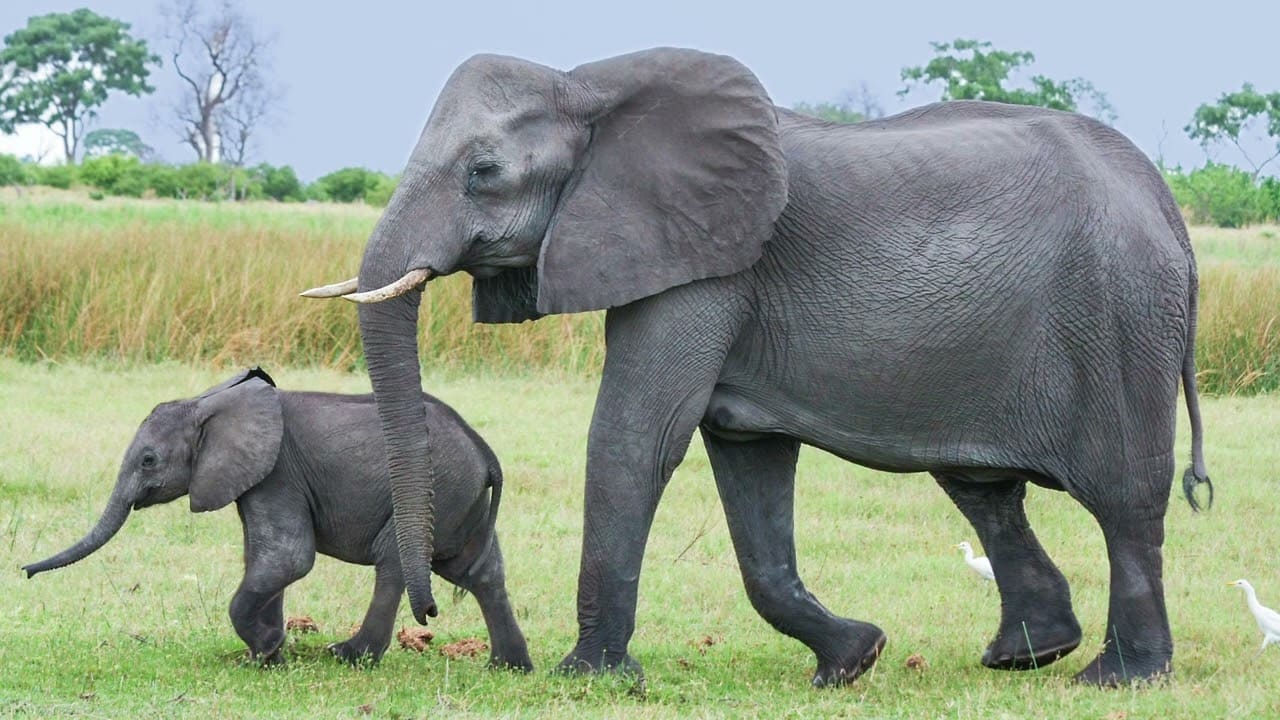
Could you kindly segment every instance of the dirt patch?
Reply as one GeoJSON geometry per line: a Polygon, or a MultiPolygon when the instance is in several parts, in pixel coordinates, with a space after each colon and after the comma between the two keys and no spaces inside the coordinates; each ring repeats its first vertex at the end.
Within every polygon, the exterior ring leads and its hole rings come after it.
{"type": "Polygon", "coordinates": [[[906,660],[905,665],[908,669],[912,669],[922,673],[927,667],[927,662],[924,656],[918,653],[909,656],[906,660]]]}

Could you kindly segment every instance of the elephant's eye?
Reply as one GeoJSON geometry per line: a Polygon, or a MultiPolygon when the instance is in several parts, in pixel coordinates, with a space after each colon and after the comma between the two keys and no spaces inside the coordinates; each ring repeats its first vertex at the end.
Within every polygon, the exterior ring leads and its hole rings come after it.
{"type": "Polygon", "coordinates": [[[157,455],[151,451],[145,451],[141,458],[141,467],[149,469],[155,467],[158,461],[157,455]]]}
{"type": "Polygon", "coordinates": [[[498,176],[501,166],[497,163],[490,161],[478,161],[472,168],[467,181],[467,188],[468,192],[473,192],[478,189],[483,187],[485,183],[489,182],[498,176]]]}

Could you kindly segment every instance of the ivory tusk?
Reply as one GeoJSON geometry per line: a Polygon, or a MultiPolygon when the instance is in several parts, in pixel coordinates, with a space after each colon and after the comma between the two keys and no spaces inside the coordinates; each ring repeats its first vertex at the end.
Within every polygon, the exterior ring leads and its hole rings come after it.
{"type": "Polygon", "coordinates": [[[419,268],[409,271],[398,280],[381,288],[364,292],[355,292],[342,295],[342,298],[349,301],[363,304],[380,302],[400,296],[431,279],[433,275],[432,270],[425,268],[419,268]]]}
{"type": "Polygon", "coordinates": [[[358,288],[358,278],[352,278],[346,281],[323,286],[310,289],[300,293],[300,296],[310,298],[332,298],[344,296],[355,292],[358,288]]]}

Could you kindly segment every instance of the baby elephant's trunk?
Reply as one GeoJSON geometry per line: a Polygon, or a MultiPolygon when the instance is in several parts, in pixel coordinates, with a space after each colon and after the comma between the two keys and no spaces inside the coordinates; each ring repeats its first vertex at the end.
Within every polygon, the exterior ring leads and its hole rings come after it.
{"type": "Polygon", "coordinates": [[[135,494],[133,484],[122,479],[116,484],[105,510],[94,527],[86,536],[69,548],[45,560],[27,565],[23,567],[29,578],[41,572],[58,568],[77,562],[99,549],[117,533],[129,515],[135,494]]]}

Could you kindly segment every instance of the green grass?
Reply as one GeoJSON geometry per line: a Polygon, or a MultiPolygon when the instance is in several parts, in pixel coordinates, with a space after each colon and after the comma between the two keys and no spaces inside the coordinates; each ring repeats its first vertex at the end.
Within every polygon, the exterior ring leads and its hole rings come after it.
{"type": "MultiPolygon", "coordinates": [[[[131,368],[0,361],[0,568],[0,715],[30,717],[362,717],[365,704],[373,717],[747,717],[1150,718],[1263,717],[1280,715],[1280,648],[1258,657],[1259,635],[1238,591],[1222,583],[1247,576],[1270,606],[1280,607],[1275,498],[1280,397],[1212,398],[1204,403],[1208,461],[1219,492],[1215,508],[1197,517],[1176,497],[1168,515],[1164,575],[1176,646],[1176,678],[1156,688],[1103,692],[1067,683],[1103,642],[1108,574],[1100,532],[1085,511],[1063,494],[1031,488],[1027,506],[1038,535],[1070,580],[1086,642],[1075,654],[1037,673],[987,671],[976,662],[998,619],[998,594],[970,576],[953,544],[974,534],[929,478],[873,473],[806,448],[799,471],[796,528],[802,574],[811,590],[836,613],[871,620],[885,629],[891,641],[875,670],[848,688],[818,692],[807,688],[814,661],[807,649],[768,628],[745,598],[705,454],[697,440],[664,497],[649,543],[632,652],[646,667],[649,687],[640,695],[613,678],[562,678],[547,673],[575,640],[574,600],[580,543],[584,443],[596,381],[559,374],[491,377],[428,376],[426,386],[451,403],[487,438],[503,461],[508,485],[498,526],[508,558],[509,589],[539,671],[529,677],[484,671],[479,660],[448,661],[434,649],[420,655],[394,648],[378,668],[357,672],[332,662],[322,650],[362,617],[371,591],[372,571],[323,558],[286,596],[286,615],[312,615],[322,632],[291,639],[288,666],[268,672],[247,666],[225,609],[240,576],[240,529],[234,511],[192,516],[183,501],[135,513],[112,544],[77,565],[25,580],[16,567],[61,549],[89,529],[109,492],[121,454],[141,419],[159,401],[197,394],[228,373],[171,363],[131,368]],[[904,666],[918,652],[928,661],[923,673],[904,666]]],[[[475,601],[441,592],[436,644],[485,634],[475,601]]],[[[282,388],[366,391],[363,375],[271,367],[282,388]]],[[[1185,419],[1179,430],[1179,457],[1187,457],[1185,419]]]]}
{"type": "MultiPolygon", "coordinates": [[[[353,276],[379,212],[366,206],[235,204],[116,199],[92,203],[72,193],[33,193],[20,196],[0,191],[0,354],[28,361],[104,360],[132,364],[172,361],[230,367],[253,362],[350,370],[363,367],[355,309],[346,303],[298,299],[300,290],[353,276]]],[[[1280,227],[1237,229],[1191,228],[1202,270],[1201,329],[1197,351],[1202,391],[1211,394],[1245,394],[1280,390],[1280,227]]],[[[602,313],[555,316],[517,326],[471,324],[470,281],[462,273],[433,282],[424,296],[419,338],[424,365],[457,373],[544,370],[594,378],[603,358],[602,313]]]]}

